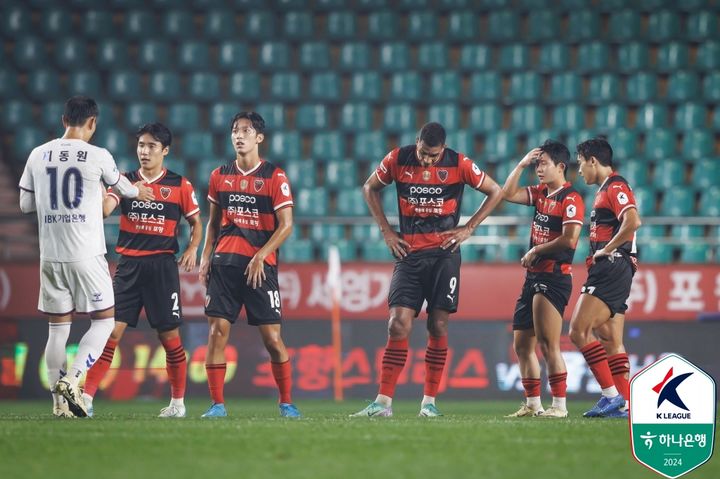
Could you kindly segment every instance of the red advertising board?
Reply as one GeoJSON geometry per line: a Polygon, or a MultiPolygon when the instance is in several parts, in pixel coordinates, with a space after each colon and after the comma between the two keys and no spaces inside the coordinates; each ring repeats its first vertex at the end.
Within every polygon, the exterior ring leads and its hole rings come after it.
{"type": "MultiPolygon", "coordinates": [[[[636,274],[629,300],[628,317],[634,320],[695,320],[700,313],[720,310],[720,265],[641,265],[640,271],[636,274]]],[[[460,308],[453,320],[504,320],[510,318],[524,278],[524,270],[518,265],[468,263],[461,267],[460,308]]],[[[387,318],[387,297],[392,271],[392,264],[347,263],[343,266],[341,275],[342,291],[342,318],[375,320],[387,318]]],[[[327,265],[320,263],[306,264],[282,264],[280,270],[280,281],[285,319],[328,319],[331,303],[327,279],[327,265]]],[[[39,273],[37,264],[0,264],[0,318],[38,318],[39,314],[36,309],[39,281],[39,273]]],[[[202,318],[205,292],[195,273],[187,274],[181,275],[181,292],[184,313],[188,317],[202,318]]],[[[572,314],[572,308],[586,275],[585,267],[577,264],[574,275],[574,292],[565,316],[572,314]]]]}

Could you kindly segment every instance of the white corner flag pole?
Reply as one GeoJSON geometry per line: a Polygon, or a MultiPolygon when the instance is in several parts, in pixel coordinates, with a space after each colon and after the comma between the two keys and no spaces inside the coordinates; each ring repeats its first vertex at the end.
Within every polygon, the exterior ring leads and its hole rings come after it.
{"type": "Polygon", "coordinates": [[[341,263],[339,251],[336,245],[330,245],[328,253],[328,270],[326,283],[332,303],[331,315],[332,333],[332,340],[334,372],[334,399],[337,401],[342,401],[344,396],[343,391],[342,356],[342,346],[341,323],[340,304],[342,296],[341,271],[341,263]]]}

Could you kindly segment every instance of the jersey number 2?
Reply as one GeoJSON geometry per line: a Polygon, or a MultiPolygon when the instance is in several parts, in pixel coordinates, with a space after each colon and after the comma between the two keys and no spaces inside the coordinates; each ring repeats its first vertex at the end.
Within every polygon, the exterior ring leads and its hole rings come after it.
{"type": "MultiPolygon", "coordinates": [[[[66,208],[70,209],[74,209],[78,207],[81,201],[83,194],[83,182],[81,173],[77,168],[71,167],[66,170],[63,176],[61,185],[63,202],[66,208]],[[70,193],[70,178],[74,177],[74,196],[71,200],[70,193]]],[[[50,203],[51,209],[58,210],[58,176],[57,167],[47,167],[46,171],[50,177],[50,203]]]]}

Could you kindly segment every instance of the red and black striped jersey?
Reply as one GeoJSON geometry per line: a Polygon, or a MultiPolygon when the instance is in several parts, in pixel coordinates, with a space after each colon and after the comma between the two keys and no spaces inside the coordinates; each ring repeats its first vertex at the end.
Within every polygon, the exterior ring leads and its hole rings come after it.
{"type": "Polygon", "coordinates": [[[441,159],[429,167],[421,166],[416,155],[416,145],[408,145],[391,151],[382,161],[375,171],[379,181],[386,185],[396,182],[400,220],[400,230],[402,238],[409,243],[412,251],[437,248],[442,244],[443,240],[439,233],[456,227],[459,221],[461,203],[465,183],[476,189],[481,186],[485,178],[485,174],[473,161],[462,154],[446,148],[441,159]]]}
{"type": "MultiPolygon", "coordinates": [[[[531,227],[530,248],[550,242],[561,236],[564,225],[573,223],[582,225],[585,212],[585,206],[582,198],[568,181],[561,188],[553,192],[549,192],[549,186],[541,184],[527,187],[528,199],[528,206],[535,206],[535,213],[531,227]]],[[[527,272],[545,272],[569,274],[573,271],[571,267],[576,247],[572,247],[546,255],[539,255],[537,261],[529,268],[527,272]]]]}
{"type": "Polygon", "coordinates": [[[140,170],[124,173],[130,182],[143,181],[152,188],[156,200],[145,202],[134,199],[121,198],[110,190],[109,194],[119,202],[121,208],[120,231],[115,251],[122,255],[136,257],[167,253],[176,254],[179,248],[177,237],[179,222],[182,217],[189,218],[199,213],[199,206],[191,183],[185,178],[165,168],[159,177],[150,181],[141,174],[140,170]]]}
{"type": "MultiPolygon", "coordinates": [[[[278,221],[274,212],[282,208],[293,206],[293,199],[289,181],[284,171],[269,162],[262,160],[259,164],[248,172],[242,171],[234,161],[215,169],[211,174],[209,182],[208,200],[219,206],[222,211],[221,230],[214,247],[213,264],[238,265],[244,262],[266,244],[277,228],[278,221]]],[[[277,256],[275,251],[264,260],[269,265],[277,265],[277,256]]]]}
{"type": "MultiPolygon", "coordinates": [[[[637,208],[635,198],[631,188],[623,177],[613,172],[605,181],[596,194],[591,215],[590,230],[590,255],[603,248],[617,233],[620,228],[622,215],[630,208],[637,208]]],[[[619,252],[623,252],[636,257],[637,251],[634,235],[633,240],[624,243],[617,248],[619,252]]]]}

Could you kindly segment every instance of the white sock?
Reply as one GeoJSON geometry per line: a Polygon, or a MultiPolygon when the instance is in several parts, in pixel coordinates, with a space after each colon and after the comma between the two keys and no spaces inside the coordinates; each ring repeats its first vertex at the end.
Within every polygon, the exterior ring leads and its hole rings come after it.
{"type": "Polygon", "coordinates": [[[46,344],[45,353],[45,359],[47,370],[47,374],[50,387],[53,388],[59,379],[66,374],[65,370],[67,361],[66,346],[71,327],[71,322],[63,323],[49,323],[48,339],[46,344]]]}
{"type": "Polygon", "coordinates": [[[73,364],[68,373],[68,378],[73,384],[77,385],[81,377],[94,363],[99,358],[114,327],[114,318],[91,320],[91,326],[82,338],[78,346],[78,350],[73,364]]]}
{"type": "Polygon", "coordinates": [[[382,405],[386,407],[390,407],[392,404],[392,398],[388,396],[380,394],[378,394],[376,398],[375,402],[382,405]]]}
{"type": "Polygon", "coordinates": [[[614,385],[607,388],[602,389],[602,396],[606,397],[607,398],[611,398],[617,396],[619,393],[614,385]]]}
{"type": "Polygon", "coordinates": [[[184,406],[184,398],[171,398],[170,405],[171,406],[185,407],[184,406]]]}
{"type": "Polygon", "coordinates": [[[542,405],[540,396],[535,396],[537,397],[527,397],[526,399],[526,403],[528,407],[534,410],[542,409],[542,405]]]}
{"type": "Polygon", "coordinates": [[[435,405],[435,397],[424,395],[422,400],[421,403],[421,408],[429,404],[435,405]]]}
{"type": "Polygon", "coordinates": [[[88,406],[92,405],[93,399],[93,397],[85,393],[83,393],[82,396],[84,403],[88,406]]]}
{"type": "Polygon", "coordinates": [[[552,407],[559,409],[565,410],[567,409],[566,404],[566,397],[553,397],[552,403],[552,407]]]}

